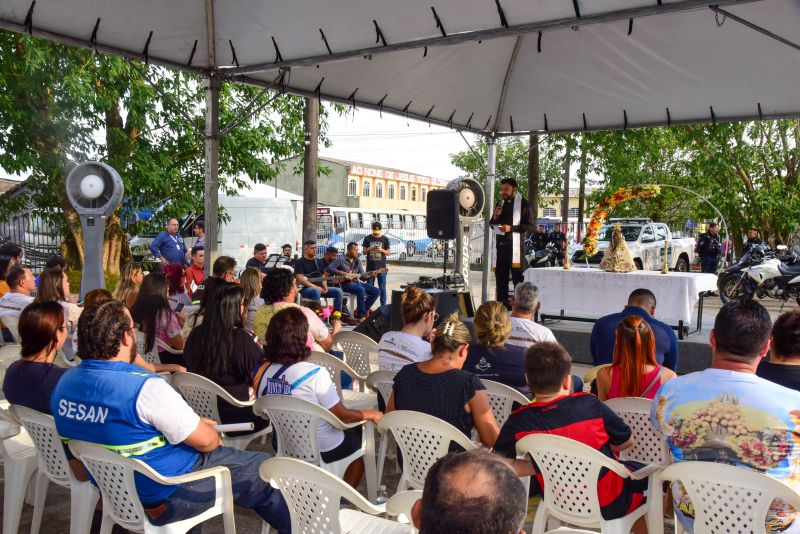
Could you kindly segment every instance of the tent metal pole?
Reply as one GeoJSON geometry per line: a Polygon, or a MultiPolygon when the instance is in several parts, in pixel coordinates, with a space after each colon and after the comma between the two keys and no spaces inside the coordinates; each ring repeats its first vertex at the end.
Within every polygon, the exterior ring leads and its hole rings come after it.
{"type": "MultiPolygon", "coordinates": [[[[205,102],[205,133],[204,138],[205,160],[204,191],[205,247],[205,276],[210,277],[212,266],[218,255],[218,232],[219,154],[220,127],[219,119],[220,90],[223,82],[216,72],[212,71],[204,78],[205,102]]],[[[216,65],[215,43],[214,0],[206,0],[206,13],[209,65],[216,65]]]]}
{"type": "Polygon", "coordinates": [[[493,233],[489,223],[494,207],[495,171],[496,158],[495,147],[496,140],[494,135],[489,135],[486,140],[487,142],[487,173],[484,188],[485,204],[484,245],[482,263],[481,303],[490,300],[489,293],[489,280],[491,271],[493,250],[492,246],[493,238],[493,233]]]}
{"type": "Polygon", "coordinates": [[[263,62],[237,67],[226,67],[222,69],[231,76],[301,66],[312,66],[347,59],[384,54],[398,51],[456,44],[465,42],[507,37],[552,30],[612,22],[634,18],[704,9],[712,6],[726,6],[750,3],[764,0],[682,0],[682,1],[651,5],[581,16],[580,18],[570,17],[547,21],[530,23],[511,26],[453,33],[446,36],[431,37],[407,41],[338,52],[331,54],[326,53],[313,56],[277,61],[263,62]]]}

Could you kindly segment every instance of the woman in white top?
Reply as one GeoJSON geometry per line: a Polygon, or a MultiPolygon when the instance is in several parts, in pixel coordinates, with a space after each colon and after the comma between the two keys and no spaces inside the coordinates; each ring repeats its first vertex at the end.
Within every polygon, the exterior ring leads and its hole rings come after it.
{"type": "Polygon", "coordinates": [[[75,327],[83,309],[76,304],[69,301],[70,295],[70,288],[68,279],[66,273],[57,267],[43,270],[39,277],[39,284],[37,290],[37,295],[34,302],[58,301],[64,309],[65,317],[67,324],[71,322],[75,327]]]}
{"type": "Polygon", "coordinates": [[[262,288],[262,281],[265,275],[260,270],[250,267],[245,270],[240,277],[240,285],[244,292],[244,304],[246,312],[246,317],[244,317],[244,323],[247,330],[253,331],[253,324],[256,310],[265,304],[264,300],[260,295],[262,288]]]}
{"type": "MultiPolygon", "coordinates": [[[[286,307],[272,317],[266,332],[265,361],[258,369],[253,380],[257,397],[272,393],[273,381],[283,380],[289,384],[291,395],[318,404],[327,409],[345,423],[353,423],[366,420],[377,423],[383,414],[375,410],[350,410],[343,405],[328,372],[317,365],[305,361],[311,353],[306,343],[308,332],[308,320],[299,307],[286,307]]],[[[317,429],[317,438],[322,458],[327,464],[345,458],[361,447],[362,425],[343,432],[324,421],[319,421],[317,429]]],[[[346,482],[356,489],[364,473],[364,459],[360,458],[349,465],[343,477],[346,482]]]]}
{"type": "Polygon", "coordinates": [[[388,332],[383,335],[379,343],[378,358],[378,365],[381,370],[387,370],[398,371],[407,364],[431,360],[431,343],[421,338],[430,336],[438,315],[435,311],[435,301],[431,295],[414,286],[410,286],[404,291],[401,307],[401,311],[404,322],[404,328],[400,331],[388,332]]]}

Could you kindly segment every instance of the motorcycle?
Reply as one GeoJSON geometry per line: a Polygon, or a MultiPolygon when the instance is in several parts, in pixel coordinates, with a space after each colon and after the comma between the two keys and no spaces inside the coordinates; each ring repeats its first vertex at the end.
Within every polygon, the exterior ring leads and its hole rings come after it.
{"type": "Polygon", "coordinates": [[[530,268],[552,267],[557,265],[557,252],[555,247],[552,243],[548,243],[543,249],[536,250],[530,240],[527,240],[525,244],[526,246],[526,259],[530,268]]]}
{"type": "MultiPolygon", "coordinates": [[[[778,256],[765,244],[753,246],[736,264],[722,271],[718,278],[717,285],[722,302],[727,302],[731,300],[747,300],[757,297],[761,299],[767,297],[785,302],[794,298],[800,305],[800,263],[796,254],[792,252],[778,256]]],[[[778,246],[779,251],[785,250],[786,246],[778,246]]]]}

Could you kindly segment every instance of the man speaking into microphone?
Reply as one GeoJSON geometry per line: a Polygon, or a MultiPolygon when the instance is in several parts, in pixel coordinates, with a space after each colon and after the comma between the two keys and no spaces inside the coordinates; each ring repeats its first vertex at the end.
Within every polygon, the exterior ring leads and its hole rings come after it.
{"type": "Polygon", "coordinates": [[[535,229],[534,220],[529,203],[519,194],[516,180],[509,178],[501,179],[500,194],[501,198],[494,210],[490,223],[495,233],[495,253],[493,257],[496,282],[496,299],[510,309],[508,294],[508,282],[510,273],[514,286],[523,281],[524,261],[524,243],[526,235],[535,229]]]}

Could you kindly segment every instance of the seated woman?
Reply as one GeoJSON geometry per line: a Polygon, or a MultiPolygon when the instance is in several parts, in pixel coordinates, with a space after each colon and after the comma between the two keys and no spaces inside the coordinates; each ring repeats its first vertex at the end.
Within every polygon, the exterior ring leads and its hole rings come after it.
{"type": "MultiPolygon", "coordinates": [[[[353,423],[367,420],[377,423],[382,416],[381,412],[374,410],[350,410],[343,405],[328,372],[316,365],[305,361],[310,356],[310,350],[307,346],[308,322],[304,313],[296,307],[289,307],[280,311],[273,316],[267,329],[264,356],[265,361],[255,374],[254,383],[257,397],[264,396],[270,379],[283,379],[291,385],[291,395],[318,404],[327,409],[345,423],[353,423]]],[[[327,464],[345,458],[361,447],[362,425],[343,432],[324,421],[319,421],[317,429],[317,438],[322,458],[327,464]]],[[[364,459],[360,458],[348,466],[343,478],[350,486],[357,487],[364,473],[364,459]]]]}
{"type": "Polygon", "coordinates": [[[14,362],[6,371],[3,383],[3,391],[7,400],[12,404],[22,405],[46,414],[51,414],[50,403],[51,394],[56,384],[67,369],[56,366],[53,362],[68,336],[64,308],[57,302],[50,300],[30,304],[24,308],[19,318],[18,328],[20,339],[20,359],[14,362]]]}
{"type": "MultiPolygon", "coordinates": [[[[174,364],[154,364],[146,361],[138,352],[132,363],[147,370],[152,373],[177,372],[185,372],[186,368],[180,365],[174,364]]],[[[113,300],[112,294],[105,289],[97,288],[85,293],[83,302],[85,310],[100,302],[108,300],[113,300]]],[[[78,348],[77,339],[77,327],[72,337],[72,342],[74,347],[78,348]]]]}
{"type": "Polygon", "coordinates": [[[185,280],[184,269],[182,265],[172,264],[164,267],[162,271],[166,276],[168,284],[168,300],[171,308],[176,311],[179,305],[181,309],[185,306],[192,304],[192,300],[188,295],[185,288],[185,280]]]}
{"type": "Polygon", "coordinates": [[[429,360],[431,356],[431,349],[430,342],[422,339],[431,335],[434,323],[437,318],[435,310],[435,301],[431,295],[415,286],[409,286],[405,291],[402,298],[401,311],[404,323],[402,330],[385,333],[380,339],[378,353],[378,365],[381,370],[387,370],[398,371],[408,364],[429,360]]]}
{"type": "Polygon", "coordinates": [[[649,324],[641,316],[631,315],[623,319],[617,327],[613,361],[612,365],[599,370],[597,374],[597,383],[598,397],[602,400],[621,397],[641,397],[654,399],[657,391],[663,383],[677,376],[674,372],[658,364],[655,357],[655,337],[649,324]]]}
{"type": "Polygon", "coordinates": [[[124,303],[128,309],[131,309],[139,292],[139,288],[144,278],[144,274],[140,265],[132,263],[125,265],[115,288],[113,295],[115,299],[124,303]]]}
{"type": "Polygon", "coordinates": [[[244,299],[246,316],[245,319],[245,328],[252,331],[256,311],[265,304],[264,300],[260,297],[264,275],[259,269],[253,268],[247,268],[240,277],[240,284],[244,292],[244,299]]]}
{"type": "Polygon", "coordinates": [[[198,326],[202,323],[207,304],[212,300],[217,289],[224,286],[228,283],[221,278],[215,277],[211,277],[202,285],[197,288],[193,294],[194,301],[199,303],[198,307],[186,316],[181,332],[181,336],[187,340],[192,330],[192,329],[198,326]]]}
{"type": "MultiPolygon", "coordinates": [[[[511,317],[504,305],[496,301],[487,301],[477,309],[474,319],[474,326],[478,342],[471,345],[464,369],[483,379],[491,380],[514,388],[528,398],[533,398],[525,377],[525,365],[524,361],[526,348],[507,343],[514,327],[511,317]]],[[[579,377],[572,375],[572,391],[583,391],[583,382],[579,377]]]]}
{"type": "MultiPolygon", "coordinates": [[[[401,369],[395,377],[392,393],[387,404],[386,413],[396,410],[408,410],[422,412],[439,418],[457,428],[467,436],[471,436],[473,428],[477,430],[481,443],[489,447],[493,446],[498,435],[499,429],[490,406],[485,388],[478,377],[462,369],[468,354],[471,335],[466,326],[454,314],[439,325],[432,343],[432,359],[407,365],[401,369]]],[[[451,444],[452,451],[461,450],[457,445],[451,444]]]]}
{"type": "Polygon", "coordinates": [[[70,288],[68,278],[65,272],[60,269],[55,268],[46,269],[40,274],[35,302],[55,301],[61,304],[65,311],[67,321],[75,327],[82,311],[82,308],[76,304],[69,301],[70,293],[70,288]]]}
{"type": "MultiPolygon", "coordinates": [[[[185,343],[184,354],[188,371],[206,377],[219,385],[235,398],[241,401],[251,400],[251,373],[261,363],[262,349],[252,333],[243,328],[242,322],[243,308],[243,291],[237,284],[227,284],[217,290],[214,298],[208,305],[205,312],[205,319],[201,325],[193,329],[185,343]]],[[[218,407],[222,423],[254,422],[257,430],[265,428],[268,422],[253,412],[252,408],[239,408],[220,400],[218,407]]]]}
{"type": "MultiPolygon", "coordinates": [[[[139,330],[145,334],[145,352],[151,351],[157,338],[173,349],[180,351],[184,349],[184,340],[181,336],[181,330],[182,326],[179,317],[171,308],[168,301],[168,285],[166,277],[163,273],[157,273],[153,272],[145,276],[131,311],[132,320],[139,325],[139,330]]],[[[163,363],[170,363],[186,366],[182,355],[171,354],[160,348],[158,350],[160,358],[163,363]]]]}
{"type": "Polygon", "coordinates": [[[269,272],[264,279],[261,295],[266,304],[258,308],[254,316],[253,329],[258,339],[264,340],[270,323],[273,318],[278,312],[291,307],[298,308],[305,316],[309,325],[309,338],[307,342],[311,350],[325,352],[329,351],[333,344],[332,335],[338,331],[341,325],[339,321],[334,321],[332,334],[313,310],[296,304],[298,292],[293,271],[283,268],[276,268],[269,272]]]}

